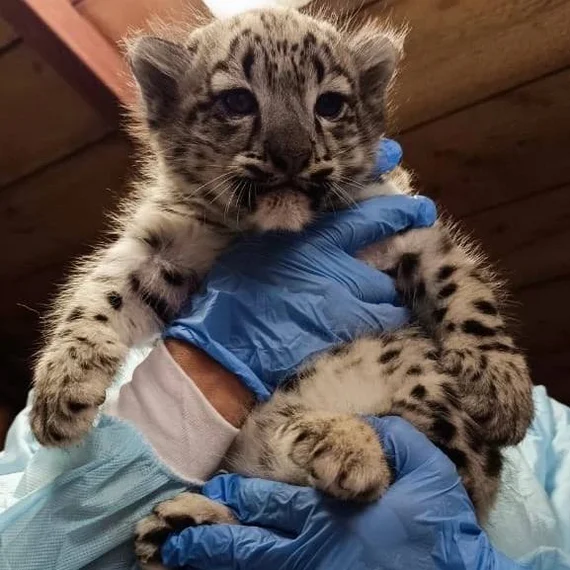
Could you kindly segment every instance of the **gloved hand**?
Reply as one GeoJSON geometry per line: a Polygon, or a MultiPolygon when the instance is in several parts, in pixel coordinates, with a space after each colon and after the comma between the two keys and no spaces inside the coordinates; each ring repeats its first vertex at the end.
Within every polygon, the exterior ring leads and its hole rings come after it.
{"type": "Polygon", "coordinates": [[[239,377],[259,399],[266,399],[282,381],[294,371],[303,360],[334,345],[351,340],[359,333],[396,328],[408,320],[407,310],[399,306],[393,280],[353,257],[354,253],[369,244],[411,227],[423,227],[433,223],[436,216],[434,204],[427,199],[400,195],[370,199],[349,210],[325,215],[319,222],[299,234],[274,232],[248,236],[222,255],[206,278],[199,293],[193,296],[190,303],[167,329],[165,335],[197,346],[239,377]]]}
{"type": "MultiPolygon", "coordinates": [[[[366,201],[352,210],[326,216],[314,226],[301,234],[274,233],[248,237],[236,245],[219,260],[202,285],[200,292],[192,297],[177,319],[166,329],[165,335],[197,346],[239,377],[259,399],[266,399],[284,379],[292,373],[303,360],[336,344],[353,339],[358,333],[395,328],[407,321],[407,311],[399,306],[392,280],[352,257],[354,253],[369,244],[407,228],[431,225],[435,219],[435,207],[429,200],[404,196],[393,196],[366,201]]],[[[381,174],[392,170],[400,161],[403,152],[397,142],[385,139],[379,145],[376,173],[381,174]]]]}
{"type": "Polygon", "coordinates": [[[169,537],[162,550],[163,563],[170,567],[190,567],[194,570],[268,570],[520,570],[524,567],[508,559],[493,548],[487,536],[477,523],[472,505],[450,460],[423,435],[401,418],[369,419],[377,432],[394,470],[395,482],[380,500],[368,506],[333,500],[312,489],[234,475],[222,475],[210,480],[202,490],[205,495],[230,507],[245,526],[218,525],[189,528],[169,537]]]}

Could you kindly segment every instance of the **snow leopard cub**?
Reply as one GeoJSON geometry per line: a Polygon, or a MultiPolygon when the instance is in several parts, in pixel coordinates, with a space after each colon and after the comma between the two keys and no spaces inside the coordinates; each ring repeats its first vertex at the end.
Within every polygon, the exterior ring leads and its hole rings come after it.
{"type": "MultiPolygon", "coordinates": [[[[40,443],[64,446],[86,434],[129,347],[162,329],[211,266],[219,252],[242,230],[301,229],[319,212],[378,194],[411,191],[405,175],[374,181],[372,174],[377,143],[383,133],[386,92],[401,52],[398,36],[369,26],[350,32],[291,10],[263,10],[212,23],[185,36],[141,37],[131,43],[128,56],[141,93],[138,132],[147,147],[146,175],[124,213],[115,240],[83,263],[55,306],[47,343],[36,365],[32,427],[40,443]]],[[[228,464],[243,473],[313,485],[338,497],[365,500],[377,499],[389,484],[389,470],[382,449],[367,424],[353,414],[398,414],[416,425],[454,461],[482,517],[492,502],[501,467],[499,447],[521,440],[533,414],[526,362],[508,334],[501,311],[501,294],[473,251],[455,240],[442,223],[432,228],[407,232],[362,253],[373,265],[392,273],[417,317],[418,325],[398,332],[364,338],[324,356],[300,372],[296,383],[253,412],[228,458],[228,464]]],[[[185,494],[163,505],[139,526],[137,552],[146,563],[157,555],[156,539],[177,524],[229,520],[229,513],[196,495],[185,494]]]]}
{"type": "MultiPolygon", "coordinates": [[[[400,415],[422,431],[453,460],[481,518],[485,517],[495,497],[501,468],[500,447],[519,442],[532,419],[531,385],[525,360],[506,329],[500,288],[476,251],[440,222],[432,228],[411,231],[361,252],[366,261],[392,274],[402,295],[416,316],[416,325],[396,332],[364,337],[312,361],[268,402],[252,412],[225,461],[225,467],[244,474],[314,486],[338,498],[368,501],[378,498],[390,483],[390,470],[381,447],[368,424],[355,414],[400,415]]],[[[247,227],[262,229],[284,226],[292,230],[304,226],[319,209],[342,206],[342,197],[357,200],[376,194],[411,191],[407,177],[400,173],[391,179],[372,183],[371,172],[375,144],[382,132],[386,90],[400,54],[397,37],[367,26],[355,32],[338,31],[330,25],[291,11],[262,11],[215,23],[191,35],[185,45],[188,52],[166,82],[156,87],[155,66],[178,60],[181,48],[144,39],[134,48],[134,69],[147,97],[147,115],[155,136],[166,149],[163,167],[189,184],[206,184],[200,191],[211,196],[211,204],[199,202],[206,219],[228,226],[237,215],[247,227]],[[223,177],[230,167],[225,165],[213,188],[207,184],[216,177],[203,162],[219,160],[216,153],[228,152],[232,142],[232,181],[223,177]],[[192,84],[180,88],[180,79],[188,65],[192,72],[192,84]],[[180,115],[186,120],[185,140],[180,147],[180,115]],[[204,100],[188,94],[188,89],[205,91],[204,100]],[[232,212],[226,217],[219,215],[222,209],[232,212]]],[[[144,565],[157,563],[160,543],[170,531],[197,523],[236,522],[230,511],[196,494],[185,493],[161,504],[137,528],[136,552],[144,565]]]]}

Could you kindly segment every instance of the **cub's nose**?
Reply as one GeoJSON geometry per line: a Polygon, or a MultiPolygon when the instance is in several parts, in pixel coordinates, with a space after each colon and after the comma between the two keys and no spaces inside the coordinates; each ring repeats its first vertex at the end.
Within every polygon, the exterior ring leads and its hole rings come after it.
{"type": "Polygon", "coordinates": [[[265,147],[268,156],[275,168],[289,176],[297,175],[305,169],[309,163],[312,155],[312,144],[309,138],[300,133],[294,135],[290,132],[277,133],[266,140],[265,147]]]}

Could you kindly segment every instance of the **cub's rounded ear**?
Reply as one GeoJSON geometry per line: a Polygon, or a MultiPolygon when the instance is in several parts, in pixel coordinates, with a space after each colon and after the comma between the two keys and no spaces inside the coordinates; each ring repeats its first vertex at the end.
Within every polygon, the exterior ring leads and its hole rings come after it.
{"type": "Polygon", "coordinates": [[[127,56],[134,76],[139,86],[149,125],[155,127],[170,118],[180,102],[180,83],[191,62],[191,54],[185,47],[160,38],[149,36],[140,36],[127,43],[127,56]]]}
{"type": "Polygon", "coordinates": [[[356,31],[351,38],[350,43],[351,49],[359,71],[359,83],[360,91],[365,107],[372,115],[371,119],[383,121],[386,102],[386,91],[395,73],[397,66],[403,55],[403,36],[388,33],[375,29],[371,24],[356,31]]]}

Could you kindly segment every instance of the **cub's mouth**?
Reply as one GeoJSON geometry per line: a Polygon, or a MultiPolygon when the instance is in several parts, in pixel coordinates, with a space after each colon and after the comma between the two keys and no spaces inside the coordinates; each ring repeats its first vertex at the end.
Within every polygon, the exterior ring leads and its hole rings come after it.
{"type": "Polygon", "coordinates": [[[301,230],[313,221],[315,213],[323,209],[323,200],[327,190],[325,185],[312,185],[305,187],[292,182],[271,186],[266,186],[248,181],[247,190],[240,198],[240,206],[249,211],[248,219],[255,229],[259,231],[270,231],[275,230],[297,232],[301,230]]]}
{"type": "Polygon", "coordinates": [[[300,231],[313,220],[315,210],[312,206],[310,198],[306,194],[295,189],[271,190],[256,198],[255,208],[250,215],[250,219],[256,229],[263,231],[278,230],[296,232],[300,231]]]}

